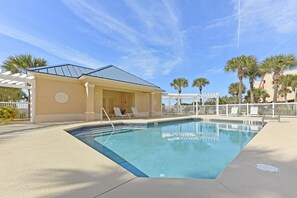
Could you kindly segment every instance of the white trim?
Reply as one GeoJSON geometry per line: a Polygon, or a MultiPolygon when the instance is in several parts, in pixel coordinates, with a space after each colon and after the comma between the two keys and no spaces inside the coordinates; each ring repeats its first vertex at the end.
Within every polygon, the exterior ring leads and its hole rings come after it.
{"type": "MultiPolygon", "coordinates": [[[[185,94],[167,93],[163,93],[162,95],[162,99],[168,99],[170,103],[170,99],[178,99],[177,104],[178,102],[177,108],[178,114],[182,114],[181,110],[180,109],[181,104],[180,103],[180,99],[193,99],[193,101],[196,100],[196,115],[198,115],[198,99],[215,99],[216,101],[216,115],[219,115],[219,93],[201,94],[185,94]]],[[[169,105],[170,107],[170,104],[169,105]]]]}
{"type": "Polygon", "coordinates": [[[198,99],[203,98],[201,99],[206,98],[215,98],[219,97],[219,93],[203,94],[184,94],[168,93],[164,93],[163,95],[162,93],[162,98],[182,98],[180,99],[187,98],[191,98],[198,99]]]}
{"type": "Polygon", "coordinates": [[[28,86],[27,83],[32,84],[34,81],[34,76],[28,76],[25,74],[15,73],[17,74],[11,74],[11,72],[4,72],[0,71],[0,86],[7,87],[17,88],[24,89],[31,89],[31,86],[28,86]]]}
{"type": "Polygon", "coordinates": [[[31,87],[29,86],[19,86],[18,84],[14,84],[2,83],[0,81],[0,87],[5,87],[14,88],[27,89],[31,89],[31,87]]]}

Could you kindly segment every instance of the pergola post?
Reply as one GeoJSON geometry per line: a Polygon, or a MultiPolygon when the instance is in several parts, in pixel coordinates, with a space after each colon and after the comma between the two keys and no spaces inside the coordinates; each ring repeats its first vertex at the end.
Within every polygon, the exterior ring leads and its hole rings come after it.
{"type": "Polygon", "coordinates": [[[178,94],[166,93],[164,94],[163,95],[163,100],[164,98],[168,98],[169,109],[170,107],[170,99],[172,98],[177,100],[177,113],[180,114],[182,113],[181,103],[181,99],[192,99],[193,101],[193,112],[195,109],[194,101],[196,101],[196,115],[198,115],[198,101],[200,98],[203,99],[216,99],[216,114],[219,115],[219,95],[218,93],[212,94],[178,94]]]}
{"type": "Polygon", "coordinates": [[[196,115],[198,115],[198,98],[196,98],[196,115]]]}
{"type": "Polygon", "coordinates": [[[194,112],[195,107],[194,104],[194,97],[192,100],[192,111],[194,112]]]}
{"type": "Polygon", "coordinates": [[[218,117],[219,113],[219,97],[216,97],[216,114],[218,117]]]}
{"type": "Polygon", "coordinates": [[[181,114],[181,109],[180,111],[181,107],[180,108],[181,105],[180,96],[177,97],[178,101],[178,114],[181,114]]]}

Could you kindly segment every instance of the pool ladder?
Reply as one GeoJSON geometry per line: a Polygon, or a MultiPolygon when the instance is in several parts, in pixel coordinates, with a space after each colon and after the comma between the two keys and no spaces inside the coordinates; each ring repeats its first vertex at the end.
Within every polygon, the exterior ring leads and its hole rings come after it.
{"type": "Polygon", "coordinates": [[[113,133],[115,130],[115,128],[112,122],[111,121],[111,120],[106,111],[102,106],[101,110],[101,124],[103,121],[103,114],[102,113],[104,113],[108,119],[108,120],[111,125],[113,129],[113,133]]]}

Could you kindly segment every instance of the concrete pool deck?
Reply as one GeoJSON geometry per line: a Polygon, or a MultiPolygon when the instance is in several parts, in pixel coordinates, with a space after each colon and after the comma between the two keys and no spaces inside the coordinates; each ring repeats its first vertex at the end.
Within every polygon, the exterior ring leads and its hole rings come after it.
{"type": "MultiPolygon", "coordinates": [[[[133,175],[118,165],[64,131],[65,129],[87,124],[87,125],[98,124],[98,122],[69,124],[69,123],[50,125],[16,125],[0,126],[0,179],[0,197],[101,197],[105,198],[112,197],[206,197],[222,198],[243,197],[296,198],[297,192],[297,119],[282,118],[281,124],[274,120],[269,122],[252,140],[246,147],[222,173],[215,180],[199,179],[190,179],[138,178],[133,175]],[[254,166],[258,163],[270,164],[280,168],[280,173],[271,173],[260,171],[254,166]]],[[[260,118],[204,116],[203,118],[235,119],[262,120],[260,118]]],[[[126,120],[126,122],[146,122],[142,119],[126,120]]]]}

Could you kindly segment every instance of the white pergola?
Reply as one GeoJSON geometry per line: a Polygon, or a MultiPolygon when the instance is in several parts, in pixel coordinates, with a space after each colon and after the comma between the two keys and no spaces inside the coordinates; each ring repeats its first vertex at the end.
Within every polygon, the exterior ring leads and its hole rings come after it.
{"type": "Polygon", "coordinates": [[[0,86],[3,87],[18,88],[23,89],[27,89],[30,93],[30,121],[33,122],[35,121],[35,100],[36,96],[35,91],[35,83],[34,76],[29,76],[26,74],[21,74],[19,73],[13,74],[9,71],[4,72],[0,70],[0,86]]]}
{"type": "Polygon", "coordinates": [[[169,106],[170,108],[170,100],[173,99],[178,99],[178,106],[180,101],[179,99],[191,99],[196,102],[196,115],[198,115],[198,100],[201,99],[216,99],[216,115],[219,115],[219,93],[203,94],[183,94],[169,93],[165,93],[162,95],[162,99],[168,99],[169,106]]]}

